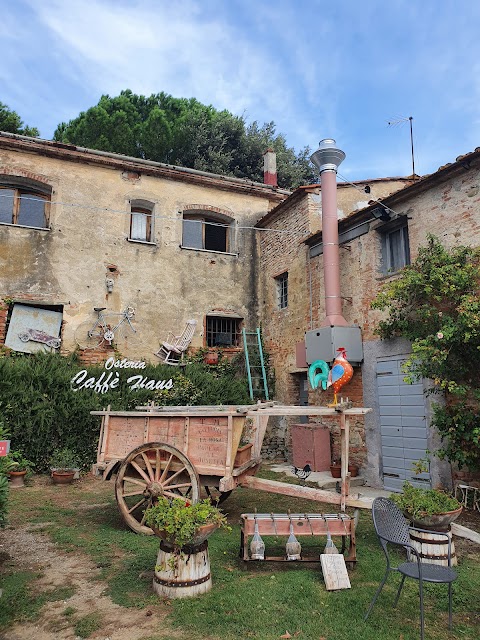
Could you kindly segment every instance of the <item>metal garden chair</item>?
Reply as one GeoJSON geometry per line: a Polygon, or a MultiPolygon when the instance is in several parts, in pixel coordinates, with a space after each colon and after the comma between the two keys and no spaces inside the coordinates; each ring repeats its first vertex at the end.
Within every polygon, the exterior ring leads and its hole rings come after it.
{"type": "Polygon", "coordinates": [[[447,533],[433,532],[437,535],[445,535],[448,541],[448,567],[422,561],[420,553],[412,546],[409,533],[411,529],[422,532],[433,533],[417,528],[409,527],[405,518],[396,504],[387,498],[380,497],[373,500],[372,512],[374,527],[385,555],[387,563],[386,572],[377,590],[365,616],[366,621],[381,591],[387,580],[390,571],[398,571],[402,576],[394,604],[396,608],[406,577],[419,581],[421,640],[424,640],[424,613],[423,586],[424,582],[448,584],[449,596],[449,629],[452,629],[452,582],[456,579],[457,575],[455,571],[451,569],[451,541],[447,533]],[[388,543],[401,546],[407,551],[407,561],[395,567],[391,566],[387,547],[388,543]]]}

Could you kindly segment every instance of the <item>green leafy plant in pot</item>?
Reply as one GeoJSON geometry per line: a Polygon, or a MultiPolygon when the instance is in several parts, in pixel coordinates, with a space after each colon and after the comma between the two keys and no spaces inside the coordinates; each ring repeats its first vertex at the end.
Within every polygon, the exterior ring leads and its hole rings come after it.
{"type": "Polygon", "coordinates": [[[49,464],[51,471],[51,476],[54,483],[59,484],[68,484],[72,482],[79,467],[79,463],[77,455],[74,451],[68,448],[63,448],[61,449],[55,449],[50,457],[49,464]]]}
{"type": "Polygon", "coordinates": [[[462,506],[457,499],[442,490],[436,489],[428,489],[416,487],[407,481],[403,485],[403,491],[399,494],[392,494],[391,498],[403,512],[406,517],[416,526],[426,529],[439,530],[447,528],[460,514],[462,510],[462,506]]]}
{"type": "Polygon", "coordinates": [[[174,556],[179,556],[184,552],[186,547],[191,547],[202,544],[218,527],[229,529],[225,515],[207,499],[191,504],[179,498],[170,501],[161,496],[155,504],[145,510],[145,523],[152,528],[155,534],[171,546],[174,556]]]}
{"type": "Polygon", "coordinates": [[[10,479],[10,486],[15,487],[19,487],[24,486],[24,481],[32,475],[34,468],[34,464],[24,456],[23,451],[11,451],[6,457],[7,468],[10,479]]]}

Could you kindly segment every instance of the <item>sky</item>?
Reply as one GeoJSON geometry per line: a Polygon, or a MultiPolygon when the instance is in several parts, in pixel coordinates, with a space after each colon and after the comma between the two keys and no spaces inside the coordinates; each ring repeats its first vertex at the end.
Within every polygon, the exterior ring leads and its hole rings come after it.
{"type": "Polygon", "coordinates": [[[307,146],[314,152],[322,138],[334,138],[347,156],[338,173],[349,180],[411,175],[412,171],[409,118],[412,117],[416,174],[425,175],[480,145],[480,2],[471,0],[0,0],[0,101],[18,113],[27,125],[38,127],[42,138],[51,139],[58,124],[95,105],[102,94],[118,95],[123,88],[145,96],[163,91],[177,97],[192,98],[260,123],[273,121],[289,145],[298,151],[307,146]]]}

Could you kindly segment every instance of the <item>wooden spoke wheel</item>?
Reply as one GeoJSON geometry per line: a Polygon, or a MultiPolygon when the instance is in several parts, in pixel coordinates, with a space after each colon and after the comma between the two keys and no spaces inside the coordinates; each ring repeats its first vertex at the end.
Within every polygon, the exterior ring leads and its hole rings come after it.
{"type": "Polygon", "coordinates": [[[232,492],[232,490],[221,492],[218,487],[205,485],[204,488],[206,494],[212,505],[216,506],[222,503],[229,497],[232,492]]]}
{"type": "Polygon", "coordinates": [[[153,530],[144,524],[145,518],[144,511],[162,496],[168,499],[180,498],[189,503],[195,503],[199,500],[200,492],[199,477],[194,467],[186,455],[176,448],[166,443],[155,442],[144,444],[131,451],[121,464],[116,480],[115,487],[116,500],[122,517],[128,526],[135,532],[153,536],[153,530]]]}

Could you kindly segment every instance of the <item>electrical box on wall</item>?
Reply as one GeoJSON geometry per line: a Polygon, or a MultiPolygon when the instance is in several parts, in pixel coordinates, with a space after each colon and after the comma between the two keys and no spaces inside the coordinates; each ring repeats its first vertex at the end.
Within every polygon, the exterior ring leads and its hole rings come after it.
{"type": "Polygon", "coordinates": [[[345,348],[348,360],[352,365],[359,364],[363,361],[363,345],[362,341],[361,330],[359,326],[355,325],[351,326],[335,326],[323,327],[305,332],[306,358],[309,365],[318,360],[323,360],[326,362],[332,362],[338,354],[337,351],[339,347],[345,348]]]}

